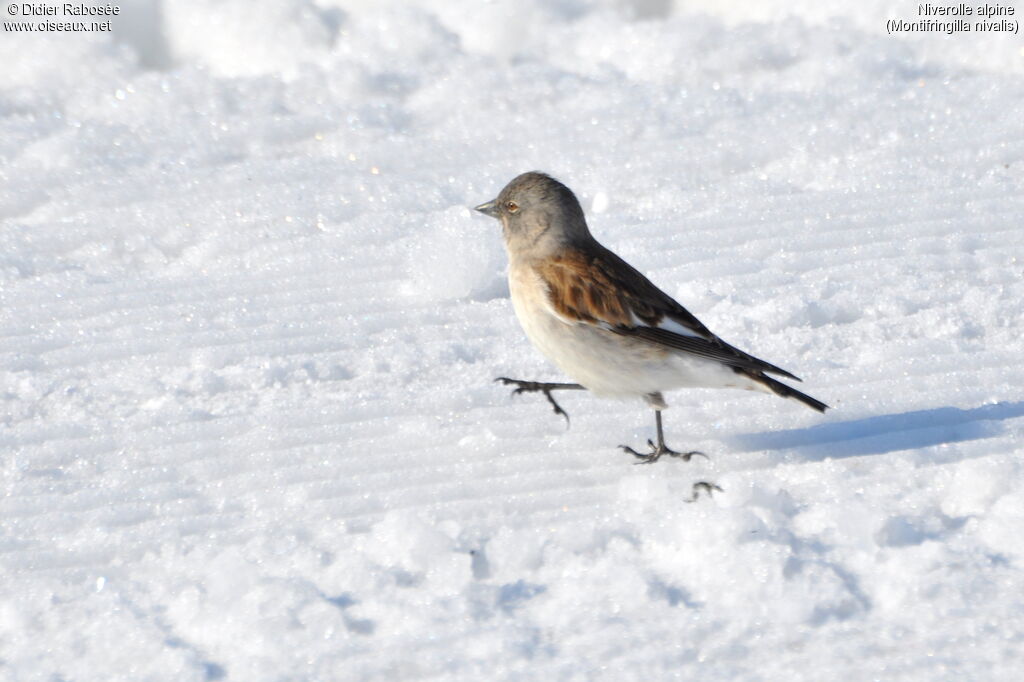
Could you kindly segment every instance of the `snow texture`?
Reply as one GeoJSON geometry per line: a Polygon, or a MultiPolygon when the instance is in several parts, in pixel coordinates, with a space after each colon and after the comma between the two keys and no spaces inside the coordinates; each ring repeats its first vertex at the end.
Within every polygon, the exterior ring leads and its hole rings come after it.
{"type": "Polygon", "coordinates": [[[393,680],[397,679],[1020,680],[1024,671],[1024,282],[1024,53],[1020,37],[991,33],[886,35],[887,17],[914,18],[917,2],[582,0],[495,1],[143,0],[124,3],[110,33],[0,35],[0,680],[393,680]],[[489,199],[518,172],[548,170],[579,194],[595,234],[733,344],[804,377],[802,389],[834,406],[825,416],[761,393],[701,390],[671,392],[665,418],[669,444],[711,456],[638,467],[616,445],[639,445],[654,433],[650,409],[578,393],[562,395],[571,429],[538,394],[511,398],[494,376],[565,381],[527,342],[511,312],[498,225],[466,208],[489,199]],[[697,480],[714,481],[724,491],[686,504],[697,480]]]}

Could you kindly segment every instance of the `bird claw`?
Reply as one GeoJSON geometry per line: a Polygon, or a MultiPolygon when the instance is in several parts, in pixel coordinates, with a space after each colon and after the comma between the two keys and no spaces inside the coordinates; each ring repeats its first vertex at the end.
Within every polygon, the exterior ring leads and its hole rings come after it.
{"type": "Polygon", "coordinates": [[[685,501],[688,503],[696,502],[699,498],[701,490],[705,491],[709,498],[713,497],[713,492],[725,492],[722,488],[716,484],[704,481],[700,481],[693,484],[691,497],[685,501]]]}
{"type": "Polygon", "coordinates": [[[533,381],[517,380],[506,377],[499,377],[494,380],[500,382],[504,385],[515,385],[516,387],[512,392],[513,396],[528,392],[542,392],[552,406],[555,414],[563,416],[567,423],[567,428],[570,424],[570,420],[569,416],[553,397],[551,393],[554,387],[552,385],[533,381]]]}
{"type": "Polygon", "coordinates": [[[626,445],[618,446],[627,453],[632,455],[640,460],[634,464],[652,464],[657,461],[663,456],[675,457],[687,462],[694,456],[701,456],[707,459],[707,455],[699,451],[679,452],[672,450],[663,444],[657,445],[650,439],[646,442],[652,451],[646,454],[641,453],[626,445]]]}

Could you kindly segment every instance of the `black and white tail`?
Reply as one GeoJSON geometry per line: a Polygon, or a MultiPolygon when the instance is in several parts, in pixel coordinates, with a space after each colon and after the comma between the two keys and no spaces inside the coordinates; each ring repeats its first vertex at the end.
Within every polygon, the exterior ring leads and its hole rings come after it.
{"type": "Polygon", "coordinates": [[[737,373],[743,374],[766,388],[773,393],[781,397],[794,399],[820,412],[823,412],[830,407],[824,403],[781,382],[760,372],[756,372],[738,368],[736,368],[737,373]]]}

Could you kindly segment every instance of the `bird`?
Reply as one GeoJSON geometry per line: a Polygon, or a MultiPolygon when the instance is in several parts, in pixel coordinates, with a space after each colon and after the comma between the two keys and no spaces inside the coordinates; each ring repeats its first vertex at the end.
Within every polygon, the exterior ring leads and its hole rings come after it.
{"type": "Polygon", "coordinates": [[[794,374],[734,347],[711,332],[701,321],[627,262],[593,238],[578,199],[567,186],[544,172],[530,171],[513,178],[493,199],[473,208],[500,221],[508,262],[508,283],[513,308],[523,330],[534,346],[574,382],[540,382],[499,377],[495,380],[515,387],[513,393],[542,392],[559,415],[569,418],[551,393],[560,390],[585,390],[603,398],[640,398],[654,410],[657,443],[648,439],[648,453],[623,445],[619,446],[642,463],[654,463],[664,455],[688,460],[700,451],[677,452],[666,445],[662,420],[666,391],[687,387],[732,388],[762,391],[799,402],[822,413],[829,406],[770,375],[801,381],[794,374]]]}

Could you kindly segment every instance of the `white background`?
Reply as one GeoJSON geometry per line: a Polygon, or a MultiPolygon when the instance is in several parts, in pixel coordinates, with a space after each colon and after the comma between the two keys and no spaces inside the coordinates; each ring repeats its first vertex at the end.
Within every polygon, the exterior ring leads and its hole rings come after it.
{"type": "Polygon", "coordinates": [[[392,680],[396,679],[1019,680],[1024,668],[1024,472],[1020,460],[1023,424],[1024,39],[989,33],[886,35],[888,17],[916,19],[917,3],[605,1],[393,2],[151,0],[125,3],[109,34],[0,34],[0,680],[392,680]],[[653,436],[652,413],[642,405],[566,394],[570,430],[539,395],[510,398],[495,375],[565,381],[527,342],[510,310],[498,224],[470,211],[521,171],[548,170],[578,192],[594,233],[732,343],[805,378],[801,388],[834,406],[825,416],[761,393],[692,390],[669,394],[668,444],[707,452],[711,458],[636,467],[617,447],[653,436]],[[714,480],[725,492],[687,505],[693,481],[714,480]]]}

